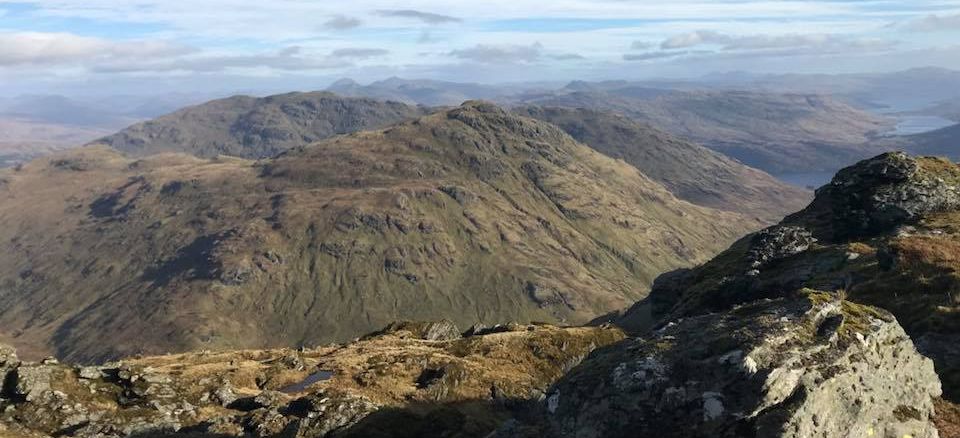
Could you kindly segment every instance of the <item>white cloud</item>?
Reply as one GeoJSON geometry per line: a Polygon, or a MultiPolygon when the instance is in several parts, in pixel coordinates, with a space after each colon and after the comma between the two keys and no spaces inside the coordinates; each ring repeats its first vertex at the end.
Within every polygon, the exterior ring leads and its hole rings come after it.
{"type": "Polygon", "coordinates": [[[453,50],[448,54],[459,59],[488,64],[532,63],[539,60],[543,54],[543,46],[538,43],[529,46],[515,45],[477,45],[469,48],[453,50]]]}
{"type": "Polygon", "coordinates": [[[323,27],[327,29],[336,30],[347,30],[356,28],[362,25],[362,21],[356,18],[338,15],[323,23],[323,27]]]}
{"type": "Polygon", "coordinates": [[[960,31],[960,14],[955,15],[928,15],[922,18],[909,21],[902,25],[903,30],[919,32],[960,31]]]}
{"type": "Polygon", "coordinates": [[[898,42],[874,38],[854,37],[842,35],[826,34],[795,34],[773,35],[765,34],[735,35],[709,30],[701,30],[671,37],[663,41],[660,46],[662,50],[686,49],[703,46],[718,46],[721,51],[775,51],[779,54],[785,54],[792,50],[801,53],[813,52],[832,53],[847,51],[859,51],[888,50],[896,46],[898,42]]]}
{"type": "Polygon", "coordinates": [[[106,61],[122,61],[186,55],[196,50],[190,48],[162,41],[142,41],[120,42],[65,33],[20,32],[16,33],[0,33],[0,66],[42,65],[85,64],[106,61]]]}
{"type": "Polygon", "coordinates": [[[352,59],[365,59],[384,56],[390,53],[389,50],[372,48],[344,48],[335,50],[331,53],[331,57],[335,58],[352,59]]]}
{"type": "Polygon", "coordinates": [[[385,17],[406,18],[413,19],[421,21],[427,24],[433,25],[460,22],[462,21],[461,18],[433,13],[407,9],[407,10],[379,10],[377,14],[385,17]]]}

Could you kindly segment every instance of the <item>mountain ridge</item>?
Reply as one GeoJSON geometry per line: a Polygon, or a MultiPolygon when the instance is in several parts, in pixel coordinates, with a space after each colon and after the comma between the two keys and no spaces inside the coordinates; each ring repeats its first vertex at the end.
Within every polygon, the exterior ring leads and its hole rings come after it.
{"type": "Polygon", "coordinates": [[[0,318],[16,340],[49,347],[65,358],[95,362],[133,353],[175,351],[202,348],[254,347],[349,339],[401,316],[414,319],[449,318],[462,325],[491,320],[583,321],[636,300],[658,273],[703,259],[740,234],[761,225],[759,221],[682,202],[634,168],[579,144],[553,125],[512,115],[488,103],[475,102],[381,130],[351,134],[288,150],[273,159],[257,162],[227,157],[206,160],[175,153],[132,160],[102,147],[90,147],[28,164],[0,175],[5,249],[0,265],[7,283],[0,285],[0,318]],[[106,333],[121,333],[105,344],[100,338],[106,333]],[[74,292],[57,299],[65,287],[74,292]]]}

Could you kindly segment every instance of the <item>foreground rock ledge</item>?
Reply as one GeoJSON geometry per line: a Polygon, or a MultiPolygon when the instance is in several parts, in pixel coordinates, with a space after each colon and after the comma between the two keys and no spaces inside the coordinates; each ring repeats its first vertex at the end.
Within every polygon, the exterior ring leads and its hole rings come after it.
{"type": "Polygon", "coordinates": [[[934,398],[941,394],[940,383],[930,360],[920,355],[895,319],[885,311],[838,300],[832,295],[805,290],[792,297],[752,303],[721,313],[689,318],[670,324],[649,337],[632,339],[596,351],[548,392],[546,403],[550,433],[565,437],[588,438],[597,437],[892,437],[938,437],[938,433],[932,422],[934,398]]]}
{"type": "Polygon", "coordinates": [[[474,329],[464,338],[451,322],[425,323],[396,323],[379,332],[352,343],[300,350],[268,350],[194,353],[131,359],[96,367],[75,367],[48,360],[38,363],[20,363],[11,349],[0,346],[0,381],[4,381],[0,395],[0,437],[84,437],[95,438],[192,436],[197,437],[308,437],[437,436],[484,437],[509,417],[511,405],[542,399],[547,388],[594,349],[625,339],[623,332],[615,328],[561,328],[545,325],[507,325],[474,329]]]}

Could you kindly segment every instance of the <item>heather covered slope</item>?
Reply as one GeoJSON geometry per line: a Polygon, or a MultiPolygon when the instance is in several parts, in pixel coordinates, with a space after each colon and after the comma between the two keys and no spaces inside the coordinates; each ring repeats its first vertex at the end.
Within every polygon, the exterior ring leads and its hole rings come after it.
{"type": "Polygon", "coordinates": [[[555,124],[576,139],[613,158],[620,159],[636,167],[647,176],[664,185],[679,198],[698,205],[746,214],[774,224],[788,214],[806,206],[811,196],[808,191],[785,184],[763,172],[746,166],[719,153],[617,114],[580,108],[534,107],[521,107],[513,110],[524,115],[555,124]]]}
{"type": "Polygon", "coordinates": [[[349,339],[396,319],[451,319],[464,326],[483,321],[560,321],[577,323],[641,299],[657,274],[702,261],[760,223],[742,216],[687,204],[630,166],[597,153],[548,124],[512,115],[490,104],[474,103],[382,130],[349,135],[290,150],[275,159],[255,162],[231,158],[205,160],[184,155],[158,155],[135,161],[98,146],[36,161],[0,175],[0,325],[11,342],[47,349],[67,358],[92,361],[132,354],[211,348],[279,346],[349,339]]]}
{"type": "Polygon", "coordinates": [[[135,156],[141,156],[165,152],[183,152],[202,157],[213,157],[220,154],[249,158],[271,157],[284,150],[337,135],[378,128],[424,115],[426,110],[396,102],[383,102],[371,99],[341,97],[325,92],[291,93],[260,98],[240,96],[217,100],[186,108],[157,119],[140,123],[97,141],[135,156]]]}

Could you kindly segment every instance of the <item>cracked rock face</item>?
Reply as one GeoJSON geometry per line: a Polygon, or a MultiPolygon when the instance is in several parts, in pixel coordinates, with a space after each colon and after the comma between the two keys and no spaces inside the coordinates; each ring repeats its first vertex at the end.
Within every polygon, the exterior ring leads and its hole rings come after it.
{"type": "Polygon", "coordinates": [[[931,361],[919,354],[903,330],[887,312],[834,299],[831,295],[806,290],[788,298],[755,302],[725,312],[689,318],[672,323],[647,337],[630,339],[595,352],[549,391],[546,402],[551,432],[559,436],[580,438],[653,436],[664,437],[892,437],[937,437],[937,432],[930,419],[933,414],[932,399],[942,392],[931,361]]]}

